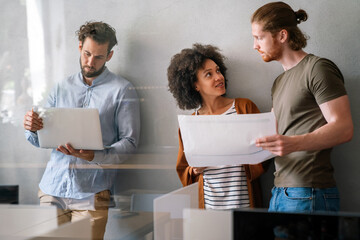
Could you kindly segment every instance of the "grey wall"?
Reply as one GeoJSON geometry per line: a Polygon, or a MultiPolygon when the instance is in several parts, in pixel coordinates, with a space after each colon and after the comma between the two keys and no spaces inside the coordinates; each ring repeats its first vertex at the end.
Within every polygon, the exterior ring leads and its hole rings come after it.
{"type": "MultiPolygon", "coordinates": [[[[100,20],[108,23],[116,29],[119,43],[108,66],[114,72],[130,80],[137,88],[141,101],[142,134],[140,144],[140,153],[167,152],[167,158],[161,161],[175,166],[177,151],[177,114],[188,113],[179,110],[167,88],[166,70],[171,57],[184,48],[191,47],[193,43],[213,44],[219,47],[227,58],[229,85],[227,94],[231,97],[246,97],[254,101],[263,113],[271,110],[270,88],[275,77],[283,71],[279,62],[264,63],[257,52],[252,49],[252,42],[250,16],[256,9],[269,1],[257,0],[182,0],[154,0],[150,1],[136,0],[81,0],[73,1],[67,0],[49,1],[36,0],[44,32],[45,84],[44,97],[54,83],[67,75],[79,70],[78,62],[79,54],[77,50],[78,43],[74,33],[86,20],[100,20]]],[[[343,211],[360,211],[360,180],[358,155],[360,111],[358,109],[360,98],[357,92],[360,88],[359,84],[360,20],[360,2],[356,0],[341,1],[333,0],[300,0],[287,2],[295,9],[302,8],[308,12],[309,20],[299,25],[301,29],[311,37],[305,51],[333,60],[339,67],[343,73],[351,103],[355,132],[353,140],[349,143],[336,147],[333,153],[333,162],[336,172],[336,177],[342,198],[341,207],[343,211]]],[[[6,118],[2,114],[0,155],[1,167],[0,184],[18,183],[22,187],[21,200],[26,203],[36,202],[36,189],[43,170],[37,164],[45,164],[50,152],[31,147],[24,139],[21,127],[22,116],[27,104],[21,105],[24,109],[18,109],[0,99],[1,109],[13,110],[14,116],[6,118]],[[13,119],[8,123],[3,119],[13,119]]],[[[26,26],[28,20],[24,14],[28,1],[0,0],[0,14],[9,29],[1,31],[0,43],[7,44],[16,59],[6,58],[5,63],[0,68],[1,76],[10,75],[5,65],[17,66],[22,63],[22,76],[28,67],[28,49],[26,33],[13,34],[11,21],[20,22],[26,26]],[[18,38],[22,44],[20,48],[14,48],[14,38],[18,38]]],[[[180,187],[175,170],[168,170],[167,174],[146,171],[139,173],[128,172],[121,177],[122,189],[126,189],[126,180],[135,175],[141,188],[149,180],[154,189],[168,191],[180,187]]],[[[273,166],[262,178],[264,195],[267,202],[272,184],[273,166]]],[[[12,75],[6,81],[16,86],[20,85],[21,77],[12,75]]],[[[31,77],[27,80],[31,86],[28,96],[39,86],[31,83],[31,77]]],[[[5,48],[1,47],[0,57],[5,58],[5,48]]],[[[13,87],[16,97],[21,92],[18,87],[13,87]]],[[[5,91],[4,84],[0,85],[0,90],[5,91]]],[[[0,83],[5,81],[2,76],[0,83]]]]}

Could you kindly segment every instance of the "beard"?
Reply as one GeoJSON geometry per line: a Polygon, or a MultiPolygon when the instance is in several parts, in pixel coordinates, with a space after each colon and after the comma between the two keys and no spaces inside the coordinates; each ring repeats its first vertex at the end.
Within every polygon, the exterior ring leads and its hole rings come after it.
{"type": "Polygon", "coordinates": [[[267,52],[263,52],[258,50],[258,51],[261,55],[262,58],[264,62],[270,62],[275,60],[276,61],[280,59],[282,54],[282,52],[281,45],[277,42],[275,41],[274,40],[272,49],[267,52]]]}
{"type": "Polygon", "coordinates": [[[80,62],[81,72],[83,76],[87,78],[91,78],[99,76],[103,71],[105,67],[105,63],[97,72],[96,69],[88,66],[83,66],[81,62],[81,57],[79,61],[80,62]],[[86,70],[86,69],[90,69],[91,70],[86,70]]]}
{"type": "Polygon", "coordinates": [[[261,53],[261,56],[264,62],[270,62],[274,60],[274,58],[270,55],[267,53],[261,52],[259,50],[259,53],[261,53]]]}

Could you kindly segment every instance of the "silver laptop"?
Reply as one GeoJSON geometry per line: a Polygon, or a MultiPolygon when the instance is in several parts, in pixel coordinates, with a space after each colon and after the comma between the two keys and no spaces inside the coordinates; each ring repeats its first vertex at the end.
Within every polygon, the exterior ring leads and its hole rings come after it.
{"type": "Polygon", "coordinates": [[[98,109],[92,108],[45,108],[45,109],[38,111],[43,121],[43,129],[38,131],[38,135],[40,147],[45,148],[56,148],[61,145],[65,146],[66,143],[70,143],[75,149],[94,150],[99,150],[104,149],[100,124],[98,109]]]}

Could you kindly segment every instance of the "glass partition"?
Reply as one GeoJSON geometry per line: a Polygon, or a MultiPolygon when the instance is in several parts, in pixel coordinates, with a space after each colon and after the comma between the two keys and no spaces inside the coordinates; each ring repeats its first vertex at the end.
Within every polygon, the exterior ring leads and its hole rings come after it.
{"type": "MultiPolygon", "coordinates": [[[[76,171],[81,172],[83,185],[101,184],[101,180],[88,178],[88,173],[105,172],[112,176],[112,185],[110,190],[108,219],[103,239],[154,239],[154,221],[162,211],[171,209],[164,218],[172,222],[162,230],[161,236],[174,236],[181,240],[183,233],[171,227],[179,224],[179,207],[192,206],[197,195],[194,187],[191,200],[180,194],[174,199],[168,197],[183,189],[176,170],[179,142],[177,114],[191,115],[193,111],[180,110],[168,89],[167,70],[172,56],[185,48],[190,48],[194,43],[211,44],[219,47],[226,57],[225,61],[228,68],[228,97],[251,98],[263,113],[272,111],[271,90],[273,81],[284,69],[274,63],[264,64],[253,48],[250,20],[251,12],[268,1],[227,1],[127,0],[106,1],[90,0],[0,0],[0,197],[0,203],[18,207],[27,206],[36,210],[39,205],[39,185],[47,166],[55,172],[66,164],[61,161],[48,165],[53,150],[33,146],[26,138],[23,121],[27,111],[45,106],[48,97],[55,86],[71,75],[80,73],[80,49],[76,32],[86,21],[103,21],[115,28],[118,42],[113,48],[114,53],[106,65],[109,71],[127,80],[132,84],[131,91],[136,92],[140,115],[140,135],[135,152],[123,152],[115,156],[118,161],[92,164],[78,159],[75,165],[68,164],[70,171],[59,179],[64,180],[76,171]],[[158,212],[154,213],[154,199],[158,199],[158,212]],[[168,208],[160,200],[166,200],[171,202],[168,208]]],[[[304,24],[304,31],[312,37],[306,50],[336,61],[343,73],[352,106],[354,123],[359,122],[356,106],[358,100],[359,56],[358,26],[360,6],[357,0],[352,0],[340,6],[334,1],[316,3],[310,0],[289,1],[296,8],[311,6],[308,10],[312,22],[304,24]],[[324,17],[341,11],[341,19],[324,17]],[[338,34],[327,34],[340,25],[338,34]]],[[[353,191],[359,187],[357,161],[358,138],[355,132],[353,142],[335,148],[333,152],[335,173],[341,195],[341,208],[345,211],[360,211],[359,193],[353,191]]],[[[273,184],[274,166],[271,162],[269,169],[260,179],[264,203],[264,208],[268,206],[273,184]]],[[[94,201],[94,193],[89,190],[86,199],[90,206],[94,201]]],[[[14,226],[19,222],[11,218],[0,219],[14,226]]],[[[110,124],[103,124],[112,127],[111,133],[119,130],[110,124]]],[[[56,185],[51,177],[44,182],[56,185]]],[[[63,224],[64,230],[71,231],[72,227],[63,224]]],[[[79,226],[89,229],[86,223],[82,222],[79,226]]],[[[55,230],[48,234],[58,234],[55,230]]]]}
{"type": "MultiPolygon", "coordinates": [[[[137,149],[134,153],[121,155],[116,163],[95,166],[100,170],[109,172],[115,177],[112,185],[108,223],[105,234],[105,239],[117,239],[121,236],[131,237],[132,232],[145,235],[153,232],[153,219],[152,198],[150,210],[139,207],[148,195],[157,196],[182,187],[175,170],[177,151],[177,129],[176,114],[173,109],[173,101],[167,90],[165,78],[166,74],[165,68],[160,69],[164,77],[161,81],[157,80],[141,66],[135,70],[129,65],[138,62],[136,50],[136,40],[132,41],[128,29],[133,23],[118,20],[114,10],[109,16],[106,12],[98,13],[91,10],[85,12],[89,3],[93,9],[112,9],[111,4],[89,1],[5,0],[1,0],[0,19],[3,25],[0,31],[0,177],[1,196],[1,204],[18,204],[32,207],[39,206],[38,190],[39,184],[53,150],[35,147],[25,139],[23,123],[25,113],[35,107],[43,107],[51,90],[67,77],[80,71],[78,40],[75,32],[87,21],[94,20],[106,22],[116,29],[119,44],[114,47],[114,56],[106,65],[110,71],[125,78],[133,84],[140,103],[141,132],[137,149]],[[146,221],[145,231],[137,227],[139,218],[146,221]]],[[[131,9],[133,16],[128,16],[127,21],[134,21],[142,9],[131,9]]],[[[16,226],[16,221],[10,217],[7,223],[16,226]]],[[[121,9],[122,3],[118,2],[115,7],[121,9]]],[[[15,230],[9,232],[9,236],[16,235],[15,230]]],[[[85,168],[79,165],[75,168],[85,168]]],[[[133,8],[129,4],[126,8],[133,8]]],[[[145,57],[151,53],[144,53],[145,57]]],[[[169,61],[166,56],[164,62],[169,61]]],[[[54,165],[55,169],[61,165],[54,165]]]]}

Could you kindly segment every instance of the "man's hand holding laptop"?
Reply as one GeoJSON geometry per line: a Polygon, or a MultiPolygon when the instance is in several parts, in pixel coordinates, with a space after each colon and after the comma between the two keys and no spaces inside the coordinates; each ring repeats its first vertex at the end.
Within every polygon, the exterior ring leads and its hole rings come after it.
{"type": "Polygon", "coordinates": [[[42,118],[39,117],[39,114],[32,109],[33,110],[28,111],[25,116],[24,119],[24,127],[25,129],[30,131],[35,132],[43,128],[43,123],[42,118]]]}
{"type": "Polygon", "coordinates": [[[66,155],[71,155],[88,161],[92,161],[94,158],[94,151],[92,150],[82,150],[75,149],[68,143],[69,144],[65,144],[65,146],[59,146],[56,150],[66,155]]]}

